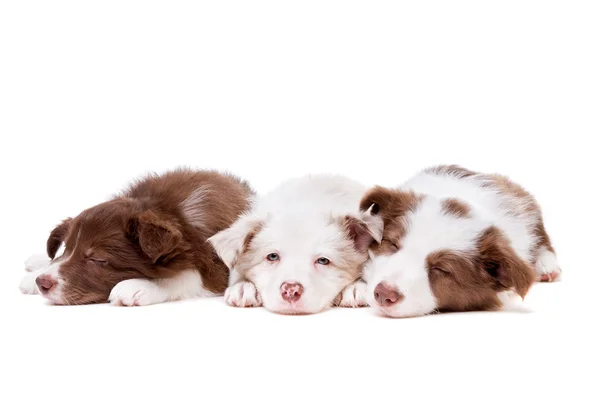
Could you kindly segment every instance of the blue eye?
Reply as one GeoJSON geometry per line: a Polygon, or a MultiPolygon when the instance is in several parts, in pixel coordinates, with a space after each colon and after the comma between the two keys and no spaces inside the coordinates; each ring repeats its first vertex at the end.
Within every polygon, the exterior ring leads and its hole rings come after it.
{"type": "Polygon", "coordinates": [[[279,255],[276,253],[271,253],[266,256],[267,260],[274,262],[279,260],[279,255]]]}
{"type": "Polygon", "coordinates": [[[328,265],[330,262],[330,260],[324,257],[320,257],[322,258],[318,258],[316,262],[319,264],[324,265],[328,265]]]}

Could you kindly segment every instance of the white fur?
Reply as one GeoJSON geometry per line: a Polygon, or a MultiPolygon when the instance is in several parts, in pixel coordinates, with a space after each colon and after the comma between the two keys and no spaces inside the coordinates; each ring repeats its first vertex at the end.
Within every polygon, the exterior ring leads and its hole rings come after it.
{"type": "Polygon", "coordinates": [[[198,297],[210,297],[216,295],[203,287],[202,280],[200,274],[197,270],[187,270],[182,272],[173,278],[159,279],[155,280],[137,279],[132,279],[120,282],[112,290],[108,299],[113,305],[126,306],[143,306],[170,301],[188,299],[198,297]]]}
{"type": "Polygon", "coordinates": [[[331,265],[325,266],[315,263],[318,258],[325,257],[338,264],[342,248],[350,244],[334,218],[350,215],[360,218],[357,211],[359,202],[366,189],[363,185],[342,176],[314,175],[287,181],[265,196],[256,199],[252,209],[229,228],[213,236],[209,240],[221,258],[232,270],[229,304],[241,304],[240,290],[250,288],[246,283],[239,283],[243,274],[253,282],[261,296],[265,307],[275,312],[288,313],[314,313],[327,308],[344,287],[353,282],[331,265]],[[253,229],[258,231],[252,242],[252,265],[244,266],[244,273],[235,274],[246,237],[253,229]],[[280,288],[284,282],[300,283],[305,290],[297,303],[290,303],[282,299],[280,288]],[[279,253],[280,261],[270,262],[266,258],[269,253],[279,253]]]}
{"type": "Polygon", "coordinates": [[[403,241],[401,250],[392,255],[375,257],[364,269],[364,278],[368,282],[367,293],[369,304],[388,315],[396,317],[406,317],[426,314],[435,310],[437,306],[435,297],[430,288],[426,260],[429,254],[438,250],[449,249],[464,252],[475,251],[477,239],[484,230],[492,226],[499,227],[508,238],[517,255],[524,260],[530,259],[532,247],[536,239],[530,235],[528,228],[537,221],[530,214],[516,215],[507,211],[507,202],[514,201],[505,196],[479,176],[461,178],[451,175],[435,175],[428,173],[421,173],[400,188],[427,195],[414,212],[410,212],[403,217],[410,227],[407,235],[403,241]],[[395,286],[404,296],[404,300],[391,307],[380,307],[374,297],[374,287],[382,281],[395,286]],[[443,212],[441,200],[453,197],[466,202],[471,207],[469,218],[457,218],[447,215],[443,212]]]}
{"type": "Polygon", "coordinates": [[[343,289],[341,293],[341,298],[339,304],[340,307],[349,307],[351,308],[368,306],[367,290],[367,286],[366,282],[362,281],[357,281],[343,289]]]}
{"type": "Polygon", "coordinates": [[[37,286],[36,281],[37,277],[43,273],[45,269],[49,266],[51,259],[45,254],[34,254],[28,258],[25,262],[25,270],[29,272],[22,278],[19,287],[20,291],[25,294],[40,294],[39,289],[37,286]]]}
{"type": "Polygon", "coordinates": [[[556,277],[554,280],[559,280],[562,272],[555,254],[547,249],[545,246],[542,246],[535,266],[538,276],[546,275],[550,276],[554,272],[556,277]]]}
{"type": "Polygon", "coordinates": [[[258,293],[254,284],[250,282],[245,281],[243,282],[239,282],[229,287],[225,293],[225,300],[227,304],[236,307],[258,307],[262,306],[262,299],[259,293],[258,293]]]}
{"type": "Polygon", "coordinates": [[[28,258],[25,262],[25,270],[29,272],[35,271],[42,268],[46,268],[50,264],[51,260],[46,254],[34,254],[28,258]]]}
{"type": "Polygon", "coordinates": [[[20,291],[24,294],[31,294],[35,295],[40,293],[37,285],[36,280],[40,273],[39,271],[33,271],[27,273],[22,279],[19,286],[20,291]]]}

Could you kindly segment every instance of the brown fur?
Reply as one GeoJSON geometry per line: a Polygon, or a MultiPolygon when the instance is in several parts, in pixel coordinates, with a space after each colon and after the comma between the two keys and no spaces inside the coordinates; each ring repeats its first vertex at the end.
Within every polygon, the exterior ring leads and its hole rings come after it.
{"type": "Polygon", "coordinates": [[[154,279],[171,277],[186,269],[197,269],[200,273],[205,288],[215,293],[221,293],[226,289],[228,278],[228,269],[214,253],[207,241],[208,237],[220,230],[227,228],[247,207],[252,191],[246,183],[235,177],[214,172],[199,172],[183,169],[161,175],[153,175],[135,183],[120,196],[84,211],[76,217],[65,221],[52,231],[47,243],[48,255],[53,259],[61,242],[65,242],[65,253],[56,260],[64,261],[60,267],[59,273],[64,280],[63,293],[67,302],[73,304],[105,302],[112,288],[121,281],[134,278],[154,279]],[[200,196],[192,197],[200,189],[204,190],[200,196]]]}
{"type": "Polygon", "coordinates": [[[466,203],[458,199],[450,198],[442,201],[442,206],[443,210],[446,215],[452,216],[460,218],[468,218],[470,211],[470,206],[466,203]]]}
{"type": "Polygon", "coordinates": [[[476,252],[472,254],[443,250],[431,253],[427,258],[427,264],[431,289],[437,300],[439,310],[446,311],[494,310],[501,308],[501,303],[497,296],[498,292],[513,289],[524,298],[535,279],[534,270],[523,260],[518,257],[502,233],[497,228],[492,227],[483,232],[479,238],[476,252]]]}
{"type": "Polygon", "coordinates": [[[398,251],[402,246],[402,241],[408,231],[408,227],[403,217],[408,213],[416,210],[423,198],[423,196],[410,191],[405,191],[389,189],[380,186],[376,186],[365,194],[360,204],[361,211],[365,212],[375,203],[374,213],[380,216],[383,220],[384,224],[381,244],[373,243],[371,249],[375,255],[392,254],[398,251]]]}

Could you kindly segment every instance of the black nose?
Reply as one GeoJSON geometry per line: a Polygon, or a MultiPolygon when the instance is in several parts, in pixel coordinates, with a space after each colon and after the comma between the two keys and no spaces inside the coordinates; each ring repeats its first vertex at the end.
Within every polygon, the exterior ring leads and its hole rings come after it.
{"type": "Polygon", "coordinates": [[[382,306],[387,307],[395,304],[402,301],[405,296],[397,290],[386,283],[380,282],[376,287],[374,291],[374,296],[376,301],[382,306]]]}
{"type": "Polygon", "coordinates": [[[36,278],[36,283],[41,293],[44,294],[48,293],[54,286],[56,286],[57,282],[55,279],[48,275],[41,275],[36,278]]]}

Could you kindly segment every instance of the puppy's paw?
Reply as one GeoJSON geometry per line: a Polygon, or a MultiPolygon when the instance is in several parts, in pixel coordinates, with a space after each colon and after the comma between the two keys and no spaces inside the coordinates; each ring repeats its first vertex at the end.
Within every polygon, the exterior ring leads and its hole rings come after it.
{"type": "Polygon", "coordinates": [[[537,281],[542,282],[551,282],[560,280],[560,278],[562,271],[559,265],[555,254],[544,247],[541,252],[536,263],[535,267],[537,275],[537,281]]]}
{"type": "Polygon", "coordinates": [[[51,259],[45,254],[34,254],[28,258],[25,262],[25,270],[29,272],[35,271],[49,266],[51,259]]]}
{"type": "Polygon", "coordinates": [[[143,279],[131,279],[118,283],[112,290],[108,299],[111,304],[118,306],[144,306],[164,302],[168,299],[163,290],[155,283],[149,280],[143,279]]]}
{"type": "Polygon", "coordinates": [[[367,294],[367,287],[366,283],[362,281],[359,281],[347,286],[338,296],[337,300],[335,304],[340,307],[349,307],[351,308],[364,307],[368,306],[366,292],[367,294]]]}
{"type": "Polygon", "coordinates": [[[36,279],[40,274],[36,271],[30,272],[25,275],[21,281],[19,287],[20,291],[24,294],[40,294],[39,289],[36,283],[36,279]]]}
{"type": "Polygon", "coordinates": [[[262,307],[262,299],[254,284],[250,282],[240,282],[228,288],[225,293],[225,300],[228,305],[236,307],[262,307]]]}

